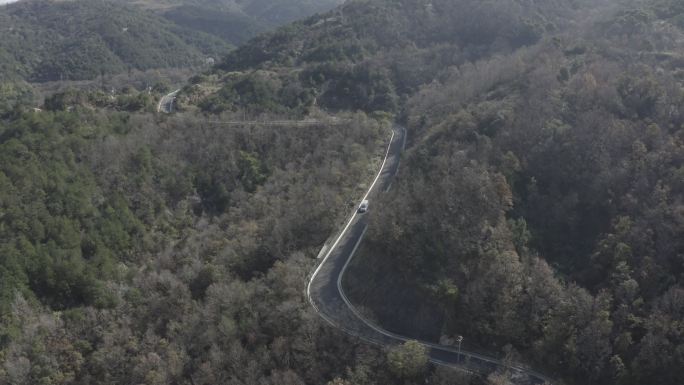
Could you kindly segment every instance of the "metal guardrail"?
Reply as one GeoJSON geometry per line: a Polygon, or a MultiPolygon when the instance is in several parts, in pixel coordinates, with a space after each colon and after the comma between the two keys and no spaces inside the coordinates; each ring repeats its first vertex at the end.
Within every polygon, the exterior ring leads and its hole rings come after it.
{"type": "MultiPolygon", "coordinates": [[[[307,287],[307,297],[313,308],[326,322],[348,334],[363,341],[383,347],[392,346],[411,340],[412,339],[385,330],[374,324],[363,316],[347,297],[341,286],[342,278],[358,246],[363,238],[364,230],[353,250],[346,261],[342,270],[336,278],[337,289],[346,307],[355,322],[345,325],[319,309],[311,293],[312,284],[318,273],[331,255],[354,221],[358,214],[354,213],[338,236],[333,244],[319,254],[324,254],[324,257],[310,277],[307,287]]],[[[528,379],[527,383],[542,384],[551,384],[551,380],[545,376],[516,363],[507,363],[502,360],[469,351],[424,341],[417,341],[427,348],[433,355],[437,356],[441,353],[457,356],[457,362],[448,362],[433,356],[429,357],[431,362],[464,371],[473,374],[487,374],[498,368],[503,368],[512,373],[512,377],[524,377],[528,379]]],[[[363,199],[369,196],[383,171],[388,157],[394,136],[393,134],[384,160],[373,183],[367,192],[363,199]]]]}

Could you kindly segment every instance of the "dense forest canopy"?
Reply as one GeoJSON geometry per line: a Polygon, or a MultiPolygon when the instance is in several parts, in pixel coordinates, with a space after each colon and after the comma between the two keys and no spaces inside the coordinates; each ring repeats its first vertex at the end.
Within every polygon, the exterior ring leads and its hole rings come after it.
{"type": "Polygon", "coordinates": [[[298,0],[279,1],[267,0],[245,2],[180,0],[167,2],[126,0],[84,1],[25,0],[0,8],[0,29],[3,38],[0,42],[0,78],[5,80],[18,78],[35,82],[62,80],[92,79],[103,74],[113,74],[155,68],[197,67],[203,65],[208,58],[217,59],[231,50],[234,44],[242,43],[259,33],[299,18],[330,9],[339,2],[335,0],[302,1],[298,0]]]}
{"type": "Polygon", "coordinates": [[[207,57],[222,55],[229,51],[230,46],[219,38],[178,26],[162,18],[141,10],[107,1],[75,1],[57,2],[46,0],[28,0],[0,8],[0,27],[3,31],[0,43],[0,63],[3,79],[19,78],[32,81],[79,79],[91,79],[104,74],[119,73],[135,69],[142,70],[151,68],[182,67],[202,64],[207,57]]]}
{"type": "Polygon", "coordinates": [[[279,130],[257,126],[230,127],[206,124],[193,118],[157,122],[149,115],[92,112],[79,107],[76,111],[26,112],[5,121],[0,132],[1,225],[0,312],[3,316],[0,331],[0,384],[66,383],[165,383],[188,380],[189,372],[198,383],[224,383],[227,378],[261,378],[266,371],[273,378],[306,376],[322,380],[338,369],[329,359],[313,357],[319,349],[333,350],[336,339],[315,318],[301,294],[301,283],[319,246],[335,228],[337,215],[360,190],[359,180],[369,179],[381,152],[386,132],[382,125],[358,115],[345,117],[346,123],[283,127],[279,130]],[[263,357],[277,345],[284,349],[272,358],[263,357]],[[299,374],[289,371],[291,362],[298,362],[299,374]]]}
{"type": "Polygon", "coordinates": [[[683,14],[678,2],[657,1],[602,17],[581,32],[571,29],[524,49],[452,67],[444,75],[409,98],[403,112],[414,141],[391,197],[376,212],[365,252],[349,275],[348,287],[359,302],[375,311],[382,323],[397,331],[435,340],[444,335],[465,334],[473,348],[492,353],[515,349],[518,356],[559,377],[579,382],[633,384],[673,384],[683,377],[679,321],[682,315],[684,235],[684,159],[681,58],[683,29],[678,20],[683,14]]]}
{"type": "Polygon", "coordinates": [[[127,2],[156,12],[179,25],[218,36],[227,41],[234,44],[240,44],[259,33],[316,13],[327,11],[343,3],[343,0],[198,0],[124,0],[127,2]]]}
{"type": "MultiPolygon", "coordinates": [[[[31,86],[20,81],[0,85],[0,384],[389,384],[488,385],[510,383],[507,373],[476,377],[426,364],[425,348],[413,341],[385,352],[330,328],[308,305],[304,288],[321,246],[338,227],[380,164],[392,119],[406,126],[410,136],[400,170],[390,192],[371,204],[369,230],[342,284],[363,313],[391,331],[437,342],[463,335],[465,348],[530,365],[561,384],[674,385],[684,378],[684,115],[684,8],[678,0],[571,1],[551,0],[350,0],[340,7],[259,36],[222,58],[214,69],[193,76],[177,98],[178,115],[153,116],[157,98],[169,89],[68,90],[49,97],[35,110],[31,86]],[[216,124],[221,121],[308,118],[307,125],[216,124]]],[[[267,19],[273,2],[205,1],[181,2],[156,2],[156,15],[126,11],[146,25],[180,26],[156,19],[207,20],[206,9],[267,19]]],[[[17,59],[17,40],[0,41],[0,67],[35,62],[35,71],[50,61],[17,59]]],[[[30,1],[12,11],[30,15],[34,6],[84,8],[83,2],[48,3],[30,1]]],[[[97,2],[115,15],[130,7],[97,2]]],[[[20,30],[40,41],[54,32],[20,30]]],[[[147,40],[120,43],[136,52],[147,40]]],[[[93,13],[87,28],[106,27],[93,13]]],[[[169,44],[194,45],[170,36],[169,44]]],[[[154,3],[141,0],[135,5],[153,9],[154,3]]],[[[142,64],[156,53],[139,53],[142,64]]]]}
{"type": "MultiPolygon", "coordinates": [[[[236,82],[254,82],[253,68],[268,76],[268,81],[257,81],[283,105],[294,99],[290,92],[311,96],[301,103],[320,106],[330,110],[399,111],[400,101],[418,90],[420,86],[434,80],[448,68],[497,54],[506,54],[539,41],[574,23],[574,19],[591,12],[588,2],[545,1],[539,2],[453,0],[425,1],[354,0],[331,12],[315,16],[260,36],[229,54],[218,67],[222,81],[212,81],[189,92],[204,110],[215,112],[229,110],[235,105],[230,96],[236,82]],[[217,92],[210,92],[217,87],[223,87],[217,92]]],[[[241,101],[236,104],[248,104],[258,110],[260,101],[241,101]]]]}

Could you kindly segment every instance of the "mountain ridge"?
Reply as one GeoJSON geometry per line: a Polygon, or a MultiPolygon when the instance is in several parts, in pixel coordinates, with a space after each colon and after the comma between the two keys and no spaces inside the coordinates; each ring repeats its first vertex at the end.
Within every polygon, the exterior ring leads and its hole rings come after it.
{"type": "Polygon", "coordinates": [[[7,70],[2,72],[7,77],[24,78],[29,81],[70,80],[91,79],[103,74],[121,73],[131,69],[143,70],[162,67],[184,67],[201,65],[208,56],[218,56],[230,50],[230,46],[222,41],[209,35],[182,28],[156,16],[127,6],[105,1],[95,2],[80,0],[69,2],[54,2],[43,0],[27,0],[0,8],[0,24],[3,31],[3,38],[0,42],[1,65],[7,70]]]}

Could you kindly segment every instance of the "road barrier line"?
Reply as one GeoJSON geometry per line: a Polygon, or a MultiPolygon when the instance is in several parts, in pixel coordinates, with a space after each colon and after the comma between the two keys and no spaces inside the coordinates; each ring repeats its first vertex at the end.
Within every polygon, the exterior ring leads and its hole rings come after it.
{"type": "MultiPolygon", "coordinates": [[[[346,233],[358,214],[356,210],[334,243],[330,248],[322,261],[312,275],[307,287],[307,298],[317,313],[330,324],[348,334],[367,342],[383,347],[387,345],[384,341],[376,341],[335,322],[332,318],[320,311],[311,297],[311,286],[318,273],[346,233]]],[[[344,265],[337,279],[337,289],[345,304],[355,317],[379,335],[393,339],[399,342],[407,342],[409,338],[385,330],[375,325],[364,317],[360,313],[347,297],[342,288],[342,279],[353,257],[365,235],[368,225],[366,225],[344,265]]],[[[503,365],[502,361],[495,358],[461,350],[457,350],[451,347],[420,340],[415,340],[423,345],[436,350],[457,354],[459,358],[464,357],[471,358],[499,366],[503,365]]],[[[550,379],[536,372],[517,365],[512,365],[507,368],[550,384],[550,379]]],[[[394,129],[384,159],[379,172],[363,199],[367,199],[383,172],[392,144],[395,133],[394,129]]],[[[431,362],[467,372],[472,374],[476,373],[476,369],[469,368],[461,364],[448,363],[435,358],[428,358],[431,362]]],[[[406,146],[406,132],[404,134],[402,149],[406,146]]]]}
{"type": "MultiPolygon", "coordinates": [[[[336,240],[330,248],[321,262],[312,275],[307,286],[307,297],[314,308],[318,313],[318,309],[311,297],[311,286],[315,278],[340,241],[346,234],[348,229],[358,214],[357,211],[357,207],[355,206],[353,214],[336,240]]],[[[362,200],[366,200],[372,191],[383,171],[392,145],[395,134],[394,129],[393,129],[384,159],[380,167],[380,169],[371,185],[362,200]]]]}

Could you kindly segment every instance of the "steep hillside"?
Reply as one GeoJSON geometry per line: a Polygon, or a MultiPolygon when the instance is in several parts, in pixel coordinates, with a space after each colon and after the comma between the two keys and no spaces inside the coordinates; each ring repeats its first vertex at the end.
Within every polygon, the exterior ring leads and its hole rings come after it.
{"type": "Polygon", "coordinates": [[[684,34],[680,2],[667,0],[585,3],[456,1],[351,1],[338,10],[299,22],[258,38],[234,51],[210,74],[185,89],[182,99],[215,113],[245,110],[257,113],[275,110],[299,116],[314,108],[395,112],[408,126],[411,140],[398,182],[390,199],[377,203],[367,243],[349,276],[348,287],[356,301],[393,331],[429,339],[466,335],[469,348],[523,360],[569,382],[606,384],[675,383],[682,375],[680,327],[684,245],[682,110],[684,79],[681,69],[684,34]]]}
{"type": "Polygon", "coordinates": [[[202,64],[207,57],[215,57],[225,53],[231,48],[228,44],[215,37],[178,26],[154,14],[106,1],[95,2],[83,0],[64,2],[57,2],[45,0],[28,0],[0,8],[0,28],[2,32],[0,43],[0,67],[4,78],[21,78],[31,81],[44,81],[66,79],[90,79],[103,74],[120,73],[128,70],[170,67],[185,67],[202,64]]]}
{"type": "Polygon", "coordinates": [[[138,0],[123,0],[129,3],[157,12],[181,26],[209,33],[220,37],[236,45],[240,44],[259,33],[269,30],[281,25],[321,12],[327,11],[344,2],[343,0],[200,0],[166,0],[160,1],[138,0]]]}
{"type": "Polygon", "coordinates": [[[684,376],[682,325],[684,282],[684,75],[682,71],[684,39],[680,1],[652,1],[595,18],[578,29],[571,28],[529,47],[450,68],[439,81],[426,85],[408,99],[402,115],[413,138],[389,199],[375,203],[376,209],[366,242],[348,276],[347,287],[355,301],[392,330],[434,340],[463,334],[467,347],[533,363],[534,367],[574,384],[675,384],[684,376]]]}
{"type": "Polygon", "coordinates": [[[68,108],[56,100],[47,106],[53,111],[18,112],[0,121],[0,328],[0,384],[181,384],[262,383],[323,384],[358,363],[361,373],[371,367],[380,384],[389,381],[381,368],[383,357],[328,329],[314,314],[300,290],[319,248],[347,209],[346,202],[359,194],[379,162],[388,128],[361,115],[346,115],[343,124],[322,120],[315,125],[270,127],[248,124],[225,128],[191,116],[160,122],[151,114],[118,113],[78,107],[68,108]],[[321,356],[321,351],[338,352],[321,356]]]}
{"type": "Polygon", "coordinates": [[[565,2],[466,1],[408,1],[379,1],[350,1],[336,10],[301,21],[259,37],[230,54],[218,67],[217,74],[223,81],[188,91],[193,100],[202,99],[200,105],[205,111],[217,112],[246,107],[258,111],[266,104],[273,102],[296,112],[315,105],[334,110],[345,109],[371,111],[397,111],[402,97],[416,91],[420,85],[431,82],[446,68],[493,55],[509,53],[520,47],[533,44],[578,19],[578,14],[592,11],[580,8],[581,1],[572,7],[565,2]],[[234,93],[245,88],[262,90],[237,100],[234,93]],[[206,95],[206,89],[222,88],[217,92],[206,95]]]}
{"type": "MultiPolygon", "coordinates": [[[[377,385],[381,384],[508,385],[509,372],[483,378],[430,367],[423,352],[412,344],[385,352],[328,326],[309,305],[304,288],[322,244],[337,229],[381,162],[391,118],[406,126],[409,140],[391,190],[370,204],[368,231],[342,284],[363,314],[396,333],[447,343],[463,335],[463,348],[525,363],[564,384],[619,385],[678,385],[684,377],[684,52],[684,9],[679,0],[351,0],[341,7],[258,37],[224,57],[214,69],[195,76],[179,95],[177,114],[152,115],[153,95],[130,88],[117,95],[94,90],[60,92],[46,100],[42,111],[29,108],[30,90],[21,82],[0,85],[0,384],[209,384],[377,385]],[[284,121],[282,127],[235,121],[257,115],[284,121]],[[288,124],[287,119],[313,118],[306,124],[288,124]]],[[[21,52],[18,37],[1,51],[4,71],[24,63],[43,64],[38,48],[21,52]]],[[[98,60],[117,57],[105,37],[130,26],[115,25],[75,42],[107,48],[98,60]]],[[[78,7],[81,3],[30,2],[9,9],[31,9],[39,6],[78,7]]],[[[272,3],[224,2],[221,11],[248,14],[244,5],[272,3]]],[[[64,24],[36,34],[34,38],[47,45],[47,34],[73,30],[64,24]]],[[[171,0],[154,4],[154,12],[173,12],[180,4],[171,0]]],[[[198,0],[183,6],[203,7],[210,3],[198,0]]]]}

